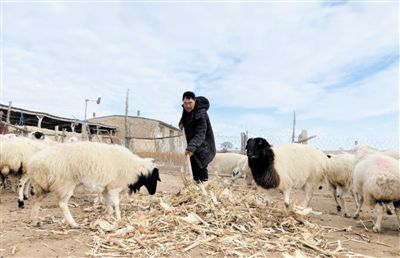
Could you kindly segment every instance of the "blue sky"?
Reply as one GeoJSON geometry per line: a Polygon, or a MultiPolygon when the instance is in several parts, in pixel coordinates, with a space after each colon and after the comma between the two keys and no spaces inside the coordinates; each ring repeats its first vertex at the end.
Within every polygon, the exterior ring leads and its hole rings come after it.
{"type": "Polygon", "coordinates": [[[126,89],[130,89],[130,116],[140,110],[142,116],[161,120],[176,126],[181,113],[181,94],[188,89],[209,98],[211,105],[209,113],[218,143],[227,140],[238,146],[240,132],[248,131],[250,136],[261,136],[277,145],[291,141],[293,110],[297,115],[296,134],[306,128],[309,135],[318,135],[311,143],[322,149],[350,148],[356,139],[382,149],[399,147],[399,3],[395,1],[286,1],[220,2],[138,1],[22,1],[2,1],[1,26],[2,49],[0,102],[6,104],[11,100],[15,106],[50,113],[56,115],[84,119],[85,98],[93,99],[102,96],[101,105],[89,101],[88,114],[96,111],[97,116],[124,114],[126,89]]]}

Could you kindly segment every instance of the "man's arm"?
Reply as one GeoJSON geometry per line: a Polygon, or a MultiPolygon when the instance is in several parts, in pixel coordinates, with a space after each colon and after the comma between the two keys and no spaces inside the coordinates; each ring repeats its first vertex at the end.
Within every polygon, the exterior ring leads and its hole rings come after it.
{"type": "Polygon", "coordinates": [[[195,124],[193,128],[194,130],[194,136],[190,141],[187,146],[186,150],[192,153],[194,153],[199,146],[203,143],[206,137],[207,126],[207,122],[205,116],[201,116],[201,117],[194,121],[195,124]]]}

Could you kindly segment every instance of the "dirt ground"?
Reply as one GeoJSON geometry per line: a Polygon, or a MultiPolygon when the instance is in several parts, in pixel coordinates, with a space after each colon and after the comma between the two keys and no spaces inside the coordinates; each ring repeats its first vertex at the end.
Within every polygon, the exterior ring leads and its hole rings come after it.
{"type": "MultiPolygon", "coordinates": [[[[51,230],[34,227],[27,223],[32,205],[31,200],[26,200],[25,209],[18,209],[17,204],[17,195],[9,190],[3,190],[1,194],[1,205],[0,257],[78,257],[87,256],[93,237],[87,230],[77,229],[69,229],[67,225],[55,227],[51,230]]],[[[380,257],[400,257],[400,235],[395,215],[385,215],[382,224],[382,233],[378,234],[372,231],[374,212],[371,208],[364,207],[360,218],[356,220],[338,215],[333,198],[328,188],[325,187],[315,193],[310,205],[315,211],[322,212],[322,215],[310,215],[309,220],[319,225],[341,229],[351,229],[346,231],[342,230],[330,233],[324,237],[334,242],[340,240],[343,247],[356,253],[367,256],[380,257]]],[[[159,185],[158,192],[178,192],[182,186],[178,169],[160,168],[162,181],[159,185]]],[[[79,224],[81,218],[92,219],[88,216],[97,216],[101,214],[92,214],[85,212],[85,208],[93,206],[93,200],[96,195],[85,194],[76,196],[71,199],[72,206],[71,211],[79,224]]],[[[50,223],[63,220],[61,211],[53,195],[45,199],[40,212],[40,216],[50,223]]],[[[303,191],[293,191],[292,198],[299,204],[303,196],[303,191]]],[[[350,214],[354,213],[355,207],[349,195],[346,200],[350,214]]],[[[197,250],[196,253],[178,255],[182,256],[203,256],[201,250],[197,250]]],[[[279,200],[283,207],[280,193],[272,193],[273,199],[279,200]]],[[[128,209],[122,199],[121,203],[122,217],[128,209]]],[[[246,187],[244,180],[239,180],[234,183],[246,187]]],[[[134,194],[129,198],[135,198],[134,194]]]]}

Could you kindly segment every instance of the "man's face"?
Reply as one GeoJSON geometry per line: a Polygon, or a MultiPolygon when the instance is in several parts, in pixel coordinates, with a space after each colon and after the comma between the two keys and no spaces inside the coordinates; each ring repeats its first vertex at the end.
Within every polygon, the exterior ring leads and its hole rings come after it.
{"type": "Polygon", "coordinates": [[[183,102],[184,108],[186,112],[190,112],[194,109],[195,105],[195,100],[191,99],[184,98],[183,102]]]}

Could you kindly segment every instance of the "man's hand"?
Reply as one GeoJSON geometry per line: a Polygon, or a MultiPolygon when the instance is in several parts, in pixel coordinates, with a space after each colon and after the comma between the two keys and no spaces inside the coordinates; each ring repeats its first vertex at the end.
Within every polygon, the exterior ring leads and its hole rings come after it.
{"type": "Polygon", "coordinates": [[[193,153],[187,150],[185,151],[185,155],[189,155],[190,158],[193,154],[193,153]]]}

